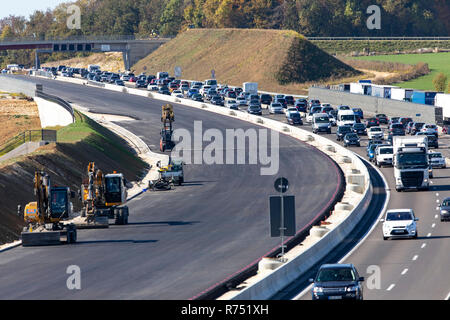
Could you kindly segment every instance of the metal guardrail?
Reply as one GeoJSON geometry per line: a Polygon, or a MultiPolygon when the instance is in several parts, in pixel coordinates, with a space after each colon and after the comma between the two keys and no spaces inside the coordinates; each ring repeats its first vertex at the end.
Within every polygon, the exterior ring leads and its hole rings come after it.
{"type": "Polygon", "coordinates": [[[403,40],[408,41],[406,40],[412,41],[410,40],[427,41],[433,40],[438,41],[446,41],[450,40],[450,37],[432,36],[430,37],[307,37],[308,40],[315,41],[321,41],[329,40],[333,41],[340,40],[351,40],[364,41],[368,41],[372,40],[377,41],[383,40],[387,41],[392,40],[392,41],[403,40]]]}
{"type": "Polygon", "coordinates": [[[40,130],[28,130],[21,133],[9,139],[4,143],[0,147],[0,156],[1,156],[15,149],[21,145],[27,142],[37,141],[41,141],[56,142],[57,140],[57,130],[48,130],[42,129],[40,130]]]}

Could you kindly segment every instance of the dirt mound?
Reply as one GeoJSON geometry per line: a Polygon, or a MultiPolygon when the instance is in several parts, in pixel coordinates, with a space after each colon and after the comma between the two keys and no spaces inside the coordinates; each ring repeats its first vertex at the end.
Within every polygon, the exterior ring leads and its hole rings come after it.
{"type": "Polygon", "coordinates": [[[335,78],[354,76],[360,73],[324,52],[294,31],[278,30],[246,29],[189,29],[162,46],[145,58],[140,61],[132,68],[137,74],[144,71],[148,74],[155,74],[159,71],[167,71],[173,75],[175,66],[181,66],[183,79],[203,80],[211,77],[211,70],[215,70],[215,75],[219,82],[241,86],[244,81],[258,82],[260,90],[288,92],[297,89],[291,85],[314,81],[323,80],[330,77],[335,78]]]}

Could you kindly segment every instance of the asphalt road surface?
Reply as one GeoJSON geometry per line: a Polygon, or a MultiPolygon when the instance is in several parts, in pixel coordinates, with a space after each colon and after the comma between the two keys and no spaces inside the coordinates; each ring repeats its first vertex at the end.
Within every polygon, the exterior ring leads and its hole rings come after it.
{"type": "MultiPolygon", "coordinates": [[[[279,245],[279,238],[269,238],[268,196],[274,194],[273,183],[276,177],[283,175],[290,180],[289,193],[296,196],[297,231],[307,224],[330,202],[339,188],[341,175],[336,165],[322,153],[293,138],[279,134],[279,170],[276,176],[260,176],[260,165],[187,165],[185,169],[186,184],[169,192],[147,192],[129,202],[130,213],[129,225],[97,230],[79,230],[77,245],[25,248],[19,247],[0,254],[0,299],[189,299],[258,260],[279,245]],[[65,272],[70,265],[79,266],[81,273],[81,290],[69,290],[66,283],[70,275],[65,272]]],[[[89,87],[43,79],[25,78],[31,81],[43,83],[45,92],[57,95],[69,101],[90,108],[93,112],[110,113],[131,116],[139,120],[119,123],[140,137],[154,150],[158,149],[159,141],[161,101],[89,87]]],[[[174,105],[175,115],[175,128],[184,128],[192,133],[195,120],[202,120],[203,129],[216,128],[222,132],[226,129],[242,128],[246,129],[259,127],[249,123],[180,105],[174,105]]]]}

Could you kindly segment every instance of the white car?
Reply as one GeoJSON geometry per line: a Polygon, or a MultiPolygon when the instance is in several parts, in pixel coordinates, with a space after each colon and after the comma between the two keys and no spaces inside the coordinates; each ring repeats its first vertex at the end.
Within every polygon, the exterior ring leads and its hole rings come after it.
{"type": "Polygon", "coordinates": [[[238,110],[238,102],[237,104],[236,100],[227,100],[226,103],[226,107],[230,109],[237,110],[238,110]]]}
{"type": "Polygon", "coordinates": [[[378,139],[382,140],[384,139],[384,135],[383,131],[381,127],[370,127],[367,133],[369,141],[370,140],[374,139],[378,139]]]}
{"type": "Polygon", "coordinates": [[[420,132],[423,132],[427,134],[433,134],[437,136],[438,134],[438,130],[436,125],[432,124],[424,124],[420,130],[420,132]]]}
{"type": "Polygon", "coordinates": [[[247,106],[247,102],[246,98],[242,96],[238,96],[236,99],[238,105],[241,106],[247,106]]]}
{"type": "Polygon", "coordinates": [[[376,147],[375,152],[375,163],[379,168],[383,165],[392,165],[393,163],[393,147],[391,146],[379,145],[381,146],[376,147]]]}
{"type": "Polygon", "coordinates": [[[383,222],[382,229],[383,235],[383,239],[386,240],[390,238],[400,238],[404,237],[413,238],[417,238],[418,234],[417,227],[416,223],[419,219],[415,217],[414,213],[412,209],[392,209],[387,211],[384,219],[380,219],[381,222],[383,222]]]}
{"type": "Polygon", "coordinates": [[[171,96],[180,98],[184,98],[184,94],[180,91],[182,90],[174,90],[171,94],[171,96]]]}
{"type": "Polygon", "coordinates": [[[336,126],[337,125],[336,120],[336,119],[332,114],[328,114],[329,118],[329,120],[332,126],[336,126]]]}
{"type": "Polygon", "coordinates": [[[290,107],[285,110],[285,115],[288,116],[289,116],[290,113],[299,113],[297,109],[298,108],[292,107],[290,107]]]}
{"type": "Polygon", "coordinates": [[[149,84],[147,87],[147,90],[150,91],[158,91],[159,89],[160,88],[156,85],[149,84]]]}
{"type": "Polygon", "coordinates": [[[429,152],[428,155],[430,165],[434,168],[446,168],[446,164],[445,157],[439,152],[429,152]]]}
{"type": "Polygon", "coordinates": [[[282,114],[283,112],[283,107],[281,103],[274,102],[270,104],[269,109],[269,113],[272,114],[282,114]]]}

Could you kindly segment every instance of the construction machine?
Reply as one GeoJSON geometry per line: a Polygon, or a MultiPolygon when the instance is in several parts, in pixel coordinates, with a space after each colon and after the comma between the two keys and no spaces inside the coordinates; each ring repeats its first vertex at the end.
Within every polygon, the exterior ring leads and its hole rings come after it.
{"type": "MultiPolygon", "coordinates": [[[[34,179],[34,194],[36,197],[36,201],[28,203],[25,207],[24,212],[24,218],[26,225],[21,233],[22,245],[27,246],[55,245],[60,243],[65,240],[66,243],[75,243],[77,239],[77,231],[76,226],[72,223],[68,223],[64,224],[64,220],[68,219],[72,213],[73,206],[69,198],[74,198],[75,194],[67,187],[51,185],[50,177],[44,172],[36,171],[34,179]]],[[[22,208],[19,204],[18,208],[19,214],[22,208]]]]}
{"type": "Polygon", "coordinates": [[[173,182],[179,184],[177,185],[181,185],[184,181],[184,163],[182,160],[178,159],[172,159],[172,157],[169,157],[169,163],[167,166],[163,167],[159,167],[159,171],[162,178],[172,179],[173,182]]]}
{"type": "Polygon", "coordinates": [[[87,178],[81,186],[81,195],[83,206],[81,216],[86,218],[85,221],[88,227],[108,227],[109,224],[108,219],[114,219],[116,225],[128,224],[129,211],[127,206],[123,205],[126,201],[127,197],[127,189],[130,185],[121,173],[104,174],[101,170],[96,167],[94,162],[90,162],[87,169],[87,178]]]}
{"type": "Polygon", "coordinates": [[[160,147],[160,151],[164,152],[166,150],[171,150],[175,145],[174,141],[172,140],[173,130],[172,124],[174,121],[174,114],[173,107],[171,104],[167,104],[162,106],[162,111],[161,122],[163,123],[163,127],[161,130],[160,147]]]}

